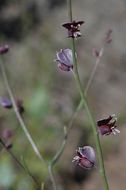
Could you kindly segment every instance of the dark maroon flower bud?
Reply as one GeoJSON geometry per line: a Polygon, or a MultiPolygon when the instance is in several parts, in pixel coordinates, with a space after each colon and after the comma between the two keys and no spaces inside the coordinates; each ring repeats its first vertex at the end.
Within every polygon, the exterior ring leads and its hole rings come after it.
{"type": "Polygon", "coordinates": [[[99,51],[95,48],[93,48],[92,52],[93,56],[97,59],[99,56],[99,51]]]}
{"type": "Polygon", "coordinates": [[[5,108],[10,109],[12,108],[12,104],[10,100],[9,99],[0,97],[0,105],[5,108]]]}
{"type": "Polygon", "coordinates": [[[13,145],[11,144],[13,143],[6,143],[5,145],[6,149],[11,149],[13,145]]]}
{"type": "Polygon", "coordinates": [[[16,102],[18,109],[19,113],[22,114],[23,114],[25,110],[24,109],[23,104],[23,100],[19,99],[16,101],[16,102]]]}
{"type": "Polygon", "coordinates": [[[77,21],[79,22],[74,21],[70,23],[66,23],[61,26],[65,27],[68,31],[68,37],[71,37],[76,38],[81,36],[81,34],[79,28],[83,23],[84,25],[84,21],[77,21]]]}
{"type": "Polygon", "coordinates": [[[115,114],[111,115],[106,119],[100,120],[97,122],[97,125],[99,129],[98,131],[100,135],[107,135],[111,134],[111,133],[115,135],[120,133],[120,132],[117,128],[116,130],[117,126],[114,124],[116,124],[117,118],[116,119],[115,114]]]}
{"type": "Polygon", "coordinates": [[[105,43],[109,43],[107,44],[111,43],[112,39],[111,40],[112,29],[110,28],[108,28],[106,32],[105,41],[105,43]]]}
{"type": "Polygon", "coordinates": [[[83,146],[85,147],[80,147],[78,148],[80,149],[76,150],[77,154],[78,155],[74,157],[72,162],[77,162],[75,163],[85,169],[89,169],[93,168],[95,160],[95,153],[93,148],[89,146],[83,146]]]}
{"type": "Polygon", "coordinates": [[[2,45],[4,46],[0,46],[0,54],[3,54],[8,52],[9,48],[9,46],[7,45],[2,45]]]}
{"type": "Polygon", "coordinates": [[[2,135],[5,139],[10,139],[12,136],[12,134],[11,130],[6,128],[6,129],[3,130],[2,135]]]}
{"type": "Polygon", "coordinates": [[[62,49],[58,52],[56,52],[57,59],[56,60],[58,64],[59,69],[63,71],[69,71],[73,69],[73,59],[72,50],[70,49],[66,49],[62,50],[62,49]]]}

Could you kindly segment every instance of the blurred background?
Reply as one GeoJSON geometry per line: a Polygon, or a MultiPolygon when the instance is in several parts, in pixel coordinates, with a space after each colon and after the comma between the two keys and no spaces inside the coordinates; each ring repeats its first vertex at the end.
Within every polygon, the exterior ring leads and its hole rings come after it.
{"type": "MultiPolygon", "coordinates": [[[[22,98],[25,111],[23,117],[28,129],[33,137],[41,153],[46,161],[49,162],[55,154],[61,145],[64,137],[63,132],[63,127],[67,125],[79,102],[80,98],[72,73],[59,71],[55,62],[56,56],[56,51],[65,48],[71,48],[70,40],[66,38],[68,32],[60,25],[68,21],[66,1],[54,0],[0,0],[0,45],[8,44],[10,48],[9,52],[5,57],[5,64],[7,71],[10,84],[16,99],[22,98]]],[[[118,128],[122,133],[118,136],[109,136],[101,138],[107,176],[111,190],[125,189],[126,183],[126,151],[125,147],[126,131],[125,125],[126,121],[126,50],[125,46],[126,42],[126,0],[108,0],[104,1],[96,0],[91,1],[83,0],[78,1],[73,0],[73,18],[76,20],[84,20],[85,24],[81,26],[82,37],[76,41],[76,46],[78,58],[78,67],[83,87],[85,88],[91,72],[95,64],[95,59],[92,54],[92,48],[96,47],[99,50],[103,45],[104,38],[107,28],[111,27],[113,31],[112,36],[112,43],[107,46],[104,53],[92,84],[88,92],[88,101],[96,121],[102,118],[105,118],[114,113],[118,116],[118,128]]],[[[58,190],[89,190],[104,189],[99,171],[99,166],[91,171],[87,171],[75,165],[72,161],[78,146],[90,145],[96,149],[91,127],[86,112],[82,109],[74,122],[70,132],[67,145],[61,158],[57,163],[54,169],[54,174],[56,181],[58,190]]],[[[38,180],[45,183],[45,189],[49,189],[49,180],[47,171],[41,163],[33,151],[21,128],[20,127],[13,110],[8,110],[0,107],[0,136],[2,136],[4,130],[9,129],[13,135],[9,140],[12,144],[12,152],[16,155],[19,160],[24,159],[27,164],[30,171],[38,180]]],[[[22,171],[6,151],[0,145],[0,190],[35,190],[34,183],[28,175],[22,171]]],[[[4,85],[1,75],[0,76],[0,96],[8,98],[8,94],[4,85]]]]}

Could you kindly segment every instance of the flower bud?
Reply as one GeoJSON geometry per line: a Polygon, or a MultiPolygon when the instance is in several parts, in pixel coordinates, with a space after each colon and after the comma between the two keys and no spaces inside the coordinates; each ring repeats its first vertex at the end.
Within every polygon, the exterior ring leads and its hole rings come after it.
{"type": "Polygon", "coordinates": [[[109,44],[110,42],[111,44],[112,38],[111,40],[112,29],[110,28],[108,28],[106,32],[105,41],[105,43],[109,44]]]}
{"type": "Polygon", "coordinates": [[[10,139],[12,136],[12,134],[11,130],[6,128],[6,129],[3,130],[2,135],[5,139],[10,139]]]}
{"type": "Polygon", "coordinates": [[[93,48],[92,52],[93,56],[97,59],[99,56],[99,51],[95,48],[93,48]]]}
{"type": "Polygon", "coordinates": [[[0,46],[0,54],[4,54],[8,52],[9,48],[9,46],[7,45],[2,45],[4,46],[0,46]]]}

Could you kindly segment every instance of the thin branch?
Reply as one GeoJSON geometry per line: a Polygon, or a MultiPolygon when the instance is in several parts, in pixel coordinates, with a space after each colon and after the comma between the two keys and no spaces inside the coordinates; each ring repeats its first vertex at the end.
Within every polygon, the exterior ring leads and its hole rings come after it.
{"type": "Polygon", "coordinates": [[[4,65],[4,61],[5,60],[1,59],[0,64],[0,66],[4,82],[9,95],[13,106],[14,111],[20,124],[20,125],[22,128],[24,132],[32,147],[34,151],[38,157],[45,166],[47,169],[49,173],[50,178],[53,186],[53,188],[55,188],[54,190],[56,190],[55,186],[54,185],[55,183],[52,172],[50,170],[46,162],[40,153],[36,145],[29,132],[19,112],[14,98],[13,94],[8,81],[4,65]]]}
{"type": "Polygon", "coordinates": [[[48,171],[50,175],[50,177],[53,187],[54,190],[57,190],[55,181],[52,170],[52,166],[50,165],[48,165],[48,171]]]}
{"type": "Polygon", "coordinates": [[[57,161],[58,161],[62,154],[66,145],[67,141],[67,134],[66,127],[64,127],[64,138],[62,143],[61,146],[56,154],[53,158],[50,163],[51,167],[53,167],[57,161]]]}
{"type": "Polygon", "coordinates": [[[97,57],[96,62],[91,74],[85,89],[84,94],[86,95],[89,89],[89,87],[90,87],[96,72],[97,68],[99,64],[104,51],[104,47],[102,48],[100,49],[102,50],[100,50],[98,58],[97,57]]]}
{"type": "Polygon", "coordinates": [[[1,59],[0,64],[2,74],[5,85],[11,100],[13,107],[15,113],[20,124],[20,125],[22,128],[24,132],[32,147],[34,151],[39,158],[46,167],[47,167],[47,165],[44,159],[40,153],[36,145],[29,132],[19,112],[14,98],[12,91],[8,82],[4,65],[4,61],[5,60],[1,59]]]}
{"type": "Polygon", "coordinates": [[[38,182],[35,177],[31,174],[31,173],[27,168],[27,173],[23,165],[18,159],[12,152],[11,150],[6,147],[6,145],[2,139],[0,137],[0,142],[4,149],[5,150],[8,152],[13,159],[18,165],[22,170],[23,168],[23,172],[24,170],[32,179],[36,185],[38,189],[39,190],[40,188],[40,186],[38,182]]]}

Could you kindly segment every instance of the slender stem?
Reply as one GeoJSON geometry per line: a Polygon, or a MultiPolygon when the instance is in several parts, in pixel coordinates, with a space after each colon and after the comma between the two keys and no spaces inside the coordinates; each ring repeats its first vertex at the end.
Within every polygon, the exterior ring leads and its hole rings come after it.
{"type": "Polygon", "coordinates": [[[96,63],[93,69],[87,84],[85,90],[84,94],[86,95],[89,88],[91,84],[97,69],[98,65],[100,61],[100,59],[103,54],[104,48],[100,48],[102,49],[100,50],[98,58],[96,59],[96,63]]]}
{"type": "Polygon", "coordinates": [[[59,159],[61,156],[63,152],[67,142],[67,134],[66,127],[64,127],[64,138],[62,143],[61,146],[56,154],[53,158],[50,163],[51,167],[53,167],[59,159]]]}
{"type": "Polygon", "coordinates": [[[44,183],[42,183],[41,186],[41,190],[44,190],[44,183]]]}
{"type": "Polygon", "coordinates": [[[0,142],[1,144],[4,148],[10,155],[13,159],[20,167],[21,168],[30,176],[35,183],[38,189],[39,190],[40,186],[38,183],[38,182],[35,177],[31,174],[29,170],[27,170],[27,173],[24,167],[20,161],[18,159],[12,152],[11,150],[6,147],[6,145],[2,139],[0,137],[0,142]]]}
{"type": "Polygon", "coordinates": [[[4,82],[6,87],[12,103],[14,111],[20,124],[20,125],[22,128],[32,147],[34,151],[38,157],[48,170],[49,175],[53,186],[54,190],[56,190],[55,185],[54,187],[55,182],[53,176],[53,174],[51,173],[49,168],[46,162],[40,153],[37,147],[30,134],[20,114],[17,107],[12,91],[9,85],[8,80],[6,74],[6,72],[4,66],[4,61],[5,60],[1,59],[0,64],[0,66],[4,82]]]}
{"type": "MultiPolygon", "coordinates": [[[[73,62],[74,68],[75,78],[79,92],[84,105],[88,115],[89,119],[91,123],[95,138],[96,144],[99,160],[100,167],[100,171],[104,184],[105,190],[109,190],[109,188],[105,172],[104,163],[103,159],[102,150],[101,148],[99,136],[97,132],[97,127],[95,121],[88,105],[88,103],[84,94],[83,95],[83,90],[80,80],[78,71],[76,58],[75,51],[75,45],[74,38],[71,39],[72,43],[72,48],[73,58],[73,62]]],[[[71,1],[72,0],[68,0],[68,8],[69,12],[72,12],[71,1]]],[[[70,16],[70,21],[72,21],[72,19],[70,16]]],[[[72,13],[71,14],[72,16],[72,13]]]]}
{"type": "Polygon", "coordinates": [[[50,175],[50,177],[53,187],[54,190],[57,190],[55,181],[53,175],[52,170],[52,166],[50,165],[48,165],[48,171],[50,175]]]}
{"type": "Polygon", "coordinates": [[[71,0],[67,0],[67,6],[69,7],[68,10],[68,17],[70,20],[71,23],[72,21],[72,4],[71,0]]]}
{"type": "Polygon", "coordinates": [[[14,111],[20,124],[20,125],[24,131],[25,134],[31,145],[33,149],[36,154],[46,167],[47,167],[47,165],[44,159],[40,153],[37,147],[30,134],[20,114],[17,107],[12,91],[9,85],[8,80],[7,78],[5,69],[3,61],[4,61],[3,58],[0,62],[1,71],[2,73],[3,79],[9,95],[13,106],[14,111]]]}

